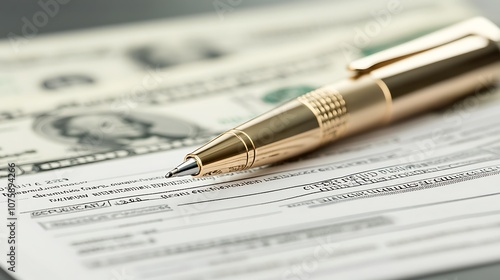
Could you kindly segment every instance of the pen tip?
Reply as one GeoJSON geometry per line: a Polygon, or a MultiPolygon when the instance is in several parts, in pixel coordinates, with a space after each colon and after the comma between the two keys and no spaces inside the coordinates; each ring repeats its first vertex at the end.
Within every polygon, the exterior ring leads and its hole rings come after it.
{"type": "Polygon", "coordinates": [[[188,158],[187,160],[169,172],[165,175],[165,178],[180,177],[178,176],[194,175],[198,174],[200,170],[198,165],[195,159],[191,158],[188,158]]]}
{"type": "Polygon", "coordinates": [[[168,172],[165,176],[165,178],[167,178],[176,177],[177,175],[178,170],[179,169],[175,168],[174,169],[168,172]]]}

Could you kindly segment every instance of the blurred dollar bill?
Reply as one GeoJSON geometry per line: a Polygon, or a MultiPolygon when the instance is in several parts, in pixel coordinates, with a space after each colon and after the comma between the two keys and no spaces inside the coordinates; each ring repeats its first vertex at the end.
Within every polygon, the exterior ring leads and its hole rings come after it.
{"type": "Polygon", "coordinates": [[[364,45],[378,37],[387,26],[400,23],[398,34],[402,34],[417,29],[423,30],[445,24],[470,14],[470,7],[449,1],[408,1],[398,0],[344,1],[316,1],[245,11],[236,7],[221,20],[215,12],[200,16],[131,24],[115,27],[100,28],[46,36],[36,36],[36,23],[24,22],[23,30],[26,34],[18,34],[0,42],[0,95],[48,94],[53,95],[61,92],[66,93],[68,89],[82,88],[91,90],[103,84],[119,82],[129,77],[139,77],[152,69],[169,69],[176,66],[204,61],[214,61],[229,56],[278,46],[283,48],[304,40],[312,40],[319,36],[329,36],[333,43],[347,38],[342,35],[356,36],[356,43],[364,45]],[[405,20],[405,16],[409,16],[412,20],[405,20]]]}
{"type": "Polygon", "coordinates": [[[415,37],[473,15],[471,7],[459,1],[377,1],[364,1],[312,2],[282,6],[265,10],[237,11],[222,21],[215,15],[116,27],[34,39],[14,50],[9,40],[0,45],[0,68],[0,166],[5,166],[7,162],[15,161],[23,173],[31,173],[196,145],[222,131],[294,97],[346,75],[345,64],[355,58],[415,37]]]}

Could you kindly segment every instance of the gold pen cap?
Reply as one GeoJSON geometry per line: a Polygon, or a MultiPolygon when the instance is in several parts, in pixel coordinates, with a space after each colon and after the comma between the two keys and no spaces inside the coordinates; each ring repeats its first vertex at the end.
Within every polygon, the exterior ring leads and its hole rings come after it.
{"type": "Polygon", "coordinates": [[[494,24],[485,18],[477,17],[440,30],[398,46],[352,62],[348,67],[356,76],[369,75],[389,92],[392,99],[391,120],[397,120],[424,111],[440,107],[494,83],[500,75],[500,29],[494,24]]]}

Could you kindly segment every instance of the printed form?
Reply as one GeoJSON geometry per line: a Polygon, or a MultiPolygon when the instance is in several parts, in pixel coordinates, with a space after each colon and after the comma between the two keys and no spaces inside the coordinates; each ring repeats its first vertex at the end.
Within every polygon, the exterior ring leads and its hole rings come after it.
{"type": "Polygon", "coordinates": [[[167,180],[162,175],[190,149],[182,149],[32,175],[20,176],[17,183],[25,187],[18,196],[19,214],[19,279],[316,279],[391,279],[500,260],[500,155],[498,111],[500,91],[490,90],[471,97],[440,113],[434,113],[330,145],[309,156],[277,166],[211,178],[179,178],[167,180]]]}
{"type": "Polygon", "coordinates": [[[500,261],[500,91],[495,88],[481,91],[445,109],[332,143],[313,153],[269,167],[208,178],[164,178],[165,173],[206,140],[286,100],[343,77],[346,62],[475,15],[472,8],[460,1],[346,1],[279,8],[280,22],[276,21],[276,10],[258,11],[259,22],[254,11],[241,13],[239,25],[229,19],[218,33],[212,31],[220,25],[218,17],[190,18],[180,22],[153,22],[146,25],[113,28],[61,37],[53,36],[30,42],[22,52],[29,60],[2,57],[1,76],[6,82],[0,105],[0,202],[2,269],[9,271],[8,254],[15,254],[13,278],[25,280],[52,279],[143,280],[178,279],[395,279],[500,261]],[[60,68],[65,73],[82,72],[97,83],[77,86],[85,91],[66,89],[63,94],[38,86],[60,68]],[[8,163],[16,163],[15,198],[8,197],[8,163]],[[165,59],[163,69],[137,67],[137,63],[148,64],[151,57],[165,59]],[[363,29],[380,24],[377,36],[366,36],[363,29]],[[351,35],[366,37],[371,43],[360,47],[351,35]],[[355,13],[331,15],[340,6],[355,13]],[[173,50],[174,57],[155,54],[162,49],[173,50]],[[128,94],[139,85],[145,89],[139,95],[128,94]],[[11,231],[4,223],[15,220],[17,226],[11,231]],[[317,15],[304,23],[304,13],[317,15]],[[10,236],[16,243],[11,251],[10,236]]]}

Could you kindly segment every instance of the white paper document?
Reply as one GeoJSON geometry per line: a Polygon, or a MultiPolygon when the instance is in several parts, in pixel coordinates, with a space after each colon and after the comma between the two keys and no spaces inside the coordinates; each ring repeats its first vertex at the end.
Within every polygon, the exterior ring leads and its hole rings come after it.
{"type": "Polygon", "coordinates": [[[310,156],[277,166],[212,178],[193,179],[189,177],[168,180],[162,177],[189,149],[183,149],[19,177],[18,214],[18,274],[21,279],[339,279],[390,279],[500,260],[500,211],[499,194],[500,153],[498,126],[499,92],[494,91],[471,97],[441,114],[431,114],[381,130],[359,136],[325,148],[310,156]]]}
{"type": "MultiPolygon", "coordinates": [[[[25,102],[26,96],[4,96],[0,105],[0,203],[2,268],[16,279],[26,280],[45,279],[145,280],[176,279],[397,279],[492,262],[500,260],[500,90],[485,88],[447,108],[339,141],[304,156],[271,166],[213,177],[197,178],[185,177],[166,179],[164,175],[205,140],[292,97],[342,77],[347,54],[339,42],[354,42],[349,31],[375,21],[371,5],[360,14],[368,15],[362,22],[348,23],[337,31],[339,38],[326,38],[324,34],[333,31],[314,28],[316,35],[294,29],[295,39],[287,42],[285,29],[273,30],[271,24],[247,24],[238,42],[224,48],[235,52],[214,61],[196,61],[189,59],[150,75],[139,69],[122,67],[118,77],[105,76],[104,66],[95,73],[103,83],[91,85],[87,96],[82,94],[82,88],[69,90],[63,95],[48,95],[46,89],[33,90],[38,79],[24,85],[18,83],[19,74],[9,73],[9,86],[30,97],[31,102],[25,102]],[[280,34],[282,40],[263,43],[258,34],[280,34]],[[145,90],[143,95],[128,95],[138,82],[145,90]],[[252,50],[236,50],[249,42],[264,44],[252,50]],[[9,163],[15,163],[15,176],[9,167],[9,163]],[[143,85],[144,77],[155,86],[143,85]],[[121,74],[124,83],[115,84],[121,74]]],[[[351,53],[359,58],[368,47],[395,44],[404,33],[412,37],[475,14],[462,2],[419,1],[412,4],[403,1],[404,9],[392,18],[384,33],[351,53]]],[[[118,64],[103,60],[89,61],[82,71],[108,63],[111,68],[118,64]]],[[[282,16],[293,23],[298,8],[282,16]]],[[[329,17],[324,12],[317,19],[321,28],[329,17]]],[[[305,10],[325,10],[328,4],[324,8],[299,6],[305,10]]],[[[12,60],[11,64],[28,63],[22,60],[12,60]]],[[[113,56],[115,60],[126,61],[125,57],[113,56]]],[[[58,59],[61,70],[68,66],[58,59]]],[[[161,22],[154,30],[170,24],[161,22]]],[[[51,45],[49,38],[39,44],[51,45]]],[[[41,67],[30,71],[42,73],[41,67]]]]}

